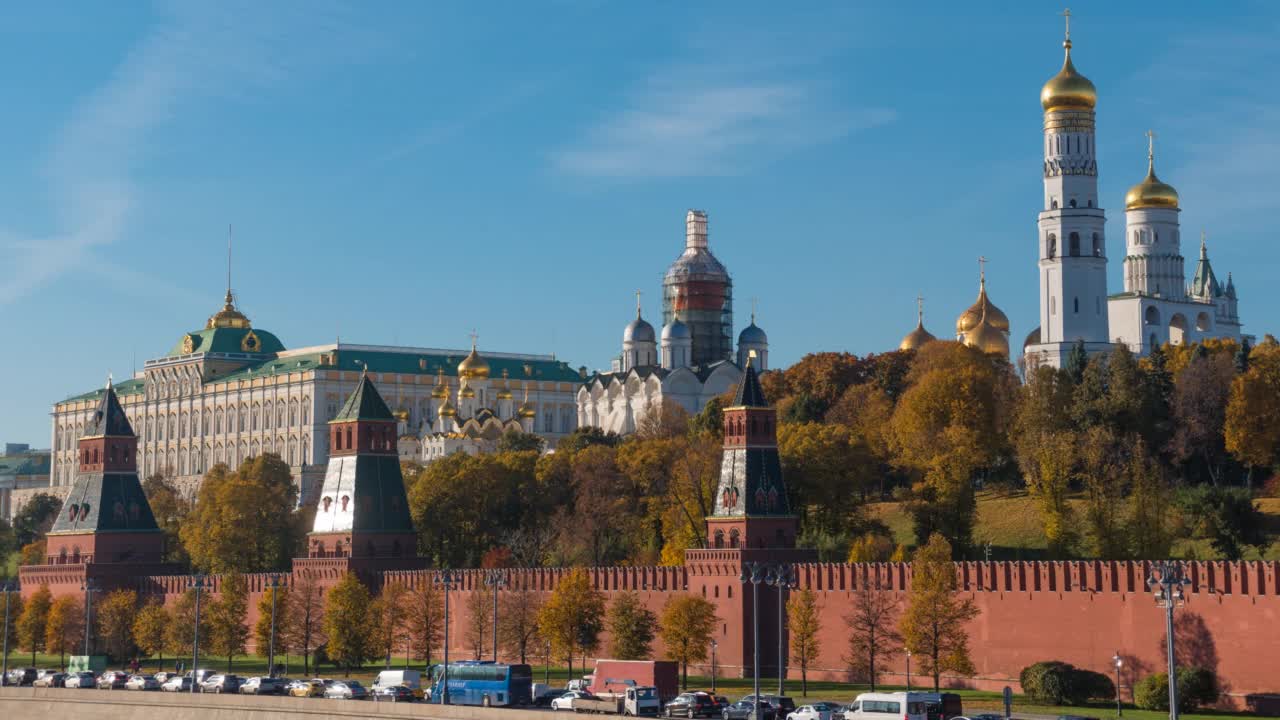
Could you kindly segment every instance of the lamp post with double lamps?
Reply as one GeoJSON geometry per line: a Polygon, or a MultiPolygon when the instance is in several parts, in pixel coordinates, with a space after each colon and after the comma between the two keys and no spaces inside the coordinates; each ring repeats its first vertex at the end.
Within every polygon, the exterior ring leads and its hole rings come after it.
{"type": "Polygon", "coordinates": [[[89,664],[91,631],[92,625],[92,597],[94,593],[99,591],[99,589],[91,578],[86,578],[81,585],[81,589],[85,596],[84,635],[84,648],[83,653],[85,657],[85,662],[89,664]]]}
{"type": "Polygon", "coordinates": [[[749,583],[752,589],[753,643],[753,706],[750,720],[761,720],[760,705],[760,657],[759,634],[759,585],[767,580],[768,567],[765,563],[753,562],[744,563],[740,580],[744,585],[749,583]]]}
{"type": "Polygon", "coordinates": [[[276,611],[278,590],[285,585],[281,580],[280,574],[276,573],[269,574],[267,586],[271,591],[271,608],[269,650],[268,666],[269,676],[273,678],[276,676],[274,657],[274,653],[276,636],[276,611]]]}
{"type": "Polygon", "coordinates": [[[509,581],[506,573],[502,570],[492,569],[487,572],[484,579],[485,584],[493,588],[492,610],[493,620],[492,630],[493,634],[492,643],[492,650],[494,663],[498,662],[498,624],[499,590],[508,586],[509,581]]]}
{"type": "Polygon", "coordinates": [[[785,696],[786,658],[784,638],[785,620],[785,607],[784,594],[788,589],[796,586],[796,580],[793,566],[786,564],[779,564],[770,568],[766,581],[777,588],[778,594],[778,696],[785,696]]]}
{"type": "Polygon", "coordinates": [[[1123,659],[1119,654],[1118,649],[1112,659],[1115,670],[1116,682],[1116,703],[1117,717],[1123,717],[1121,690],[1121,672],[1123,664],[1123,659]]]}
{"type": "Polygon", "coordinates": [[[905,651],[906,665],[906,688],[909,693],[911,690],[911,672],[910,665],[912,652],[909,649],[905,651]]]}
{"type": "MultiPolygon", "coordinates": [[[[443,662],[440,683],[441,687],[438,701],[442,704],[450,704],[448,685],[449,661],[449,631],[450,627],[449,610],[449,597],[450,591],[459,580],[455,574],[448,570],[438,571],[432,581],[444,591],[444,603],[443,662]]],[[[433,686],[433,701],[435,701],[435,695],[433,686]]]]}
{"type": "Polygon", "coordinates": [[[0,672],[0,684],[8,684],[8,668],[10,625],[10,594],[14,592],[20,592],[20,587],[18,581],[12,581],[6,578],[0,586],[0,591],[4,592],[4,623],[3,646],[3,668],[0,672]]]}
{"type": "Polygon", "coordinates": [[[711,639],[711,691],[713,695],[717,690],[717,657],[718,643],[715,639],[711,639]]]}
{"type": "Polygon", "coordinates": [[[199,667],[198,669],[200,626],[200,606],[201,592],[205,587],[206,577],[198,574],[193,576],[192,585],[194,592],[194,611],[195,617],[193,631],[193,659],[191,671],[191,693],[195,695],[198,691],[199,667]]]}
{"type": "Polygon", "coordinates": [[[1169,699],[1169,720],[1178,720],[1176,668],[1173,616],[1175,607],[1181,607],[1185,602],[1183,587],[1189,582],[1184,576],[1181,562],[1173,561],[1160,561],[1152,563],[1151,572],[1147,583],[1153,594],[1157,605],[1165,610],[1166,630],[1167,668],[1169,699]]]}

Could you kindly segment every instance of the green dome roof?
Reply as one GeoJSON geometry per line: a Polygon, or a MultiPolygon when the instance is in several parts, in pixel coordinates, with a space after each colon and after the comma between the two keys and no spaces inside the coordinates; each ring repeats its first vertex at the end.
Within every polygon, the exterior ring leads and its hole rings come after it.
{"type": "Polygon", "coordinates": [[[215,327],[192,332],[184,335],[168,353],[169,357],[195,353],[246,353],[262,355],[279,353],[286,348],[274,334],[264,330],[248,328],[215,327]]]}

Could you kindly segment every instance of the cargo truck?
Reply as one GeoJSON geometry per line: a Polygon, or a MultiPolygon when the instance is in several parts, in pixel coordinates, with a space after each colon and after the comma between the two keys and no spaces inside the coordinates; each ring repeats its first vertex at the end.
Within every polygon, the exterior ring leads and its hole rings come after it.
{"type": "Polygon", "coordinates": [[[603,659],[597,661],[595,671],[584,679],[589,680],[586,690],[593,695],[600,697],[621,696],[628,688],[651,687],[656,688],[659,705],[668,701],[679,694],[679,682],[678,663],[671,661],[630,661],[603,659]]]}
{"type": "Polygon", "coordinates": [[[632,686],[619,693],[610,695],[579,698],[572,699],[571,707],[574,712],[591,713],[620,714],[633,717],[642,716],[656,717],[660,712],[662,704],[658,697],[657,689],[652,686],[632,686]]]}

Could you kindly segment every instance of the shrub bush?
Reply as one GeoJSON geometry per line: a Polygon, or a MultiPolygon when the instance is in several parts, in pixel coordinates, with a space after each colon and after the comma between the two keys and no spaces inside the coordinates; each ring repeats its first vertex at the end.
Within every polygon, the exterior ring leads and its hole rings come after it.
{"type": "Polygon", "coordinates": [[[1070,664],[1059,661],[1042,661],[1024,668],[1020,674],[1020,681],[1024,694],[1036,703],[1050,705],[1072,705],[1081,704],[1091,699],[1111,699],[1115,697],[1115,686],[1108,677],[1100,673],[1076,668],[1070,664]]]}
{"type": "MultiPolygon", "coordinates": [[[[1214,672],[1205,668],[1191,667],[1184,667],[1177,670],[1179,705],[1179,712],[1192,711],[1203,706],[1216,704],[1219,694],[1218,681],[1214,672]]],[[[1168,682],[1166,673],[1157,673],[1143,679],[1136,684],[1134,690],[1135,703],[1139,708],[1151,710],[1168,711],[1168,682]]]]}

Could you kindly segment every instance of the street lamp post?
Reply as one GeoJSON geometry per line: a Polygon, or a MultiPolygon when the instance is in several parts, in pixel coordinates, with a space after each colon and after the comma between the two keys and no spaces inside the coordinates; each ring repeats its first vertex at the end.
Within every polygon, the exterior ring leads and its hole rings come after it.
{"type": "Polygon", "coordinates": [[[1182,587],[1189,582],[1183,574],[1181,563],[1173,561],[1160,561],[1152,564],[1151,574],[1146,583],[1153,593],[1157,605],[1165,610],[1166,620],[1166,640],[1170,720],[1178,720],[1177,698],[1176,663],[1174,640],[1173,615],[1175,607],[1183,606],[1185,599],[1182,587]]]}
{"type": "Polygon", "coordinates": [[[99,590],[91,578],[86,578],[82,584],[81,589],[85,595],[84,646],[83,653],[85,657],[85,662],[89,663],[91,630],[92,624],[92,595],[99,590]]]}
{"type": "Polygon", "coordinates": [[[449,593],[457,579],[450,570],[442,570],[435,575],[434,582],[443,589],[444,601],[443,663],[440,684],[441,682],[440,704],[450,704],[448,685],[449,661],[449,593]]]}
{"type": "Polygon", "coordinates": [[[910,650],[905,650],[906,664],[906,683],[907,691],[911,692],[911,672],[910,668],[911,656],[912,654],[910,650]]]}
{"type": "Polygon", "coordinates": [[[544,683],[550,686],[550,677],[549,679],[551,656],[551,644],[550,640],[546,640],[546,648],[545,659],[546,663],[544,667],[544,683]]]}
{"type": "Polygon", "coordinates": [[[273,572],[269,577],[268,586],[271,590],[271,613],[268,666],[269,676],[275,678],[274,650],[276,635],[276,608],[278,589],[282,586],[279,574],[273,572]]]}
{"type": "Polygon", "coordinates": [[[0,684],[8,684],[8,668],[10,625],[10,593],[19,591],[19,586],[17,582],[6,579],[0,586],[0,590],[4,593],[5,598],[4,621],[3,650],[3,669],[0,673],[0,684]]]}
{"type": "Polygon", "coordinates": [[[1112,659],[1115,668],[1116,680],[1116,703],[1117,717],[1122,717],[1123,715],[1121,692],[1121,671],[1123,664],[1123,660],[1117,650],[1112,659]]]}
{"type": "Polygon", "coordinates": [[[205,576],[197,574],[193,577],[192,584],[195,595],[194,605],[195,617],[193,632],[193,661],[191,671],[191,694],[198,693],[198,673],[200,613],[200,604],[201,592],[205,586],[205,576]]]}
{"type": "Polygon", "coordinates": [[[711,642],[711,690],[714,695],[717,689],[717,658],[718,642],[714,638],[711,642]]]}
{"type": "Polygon", "coordinates": [[[771,568],[767,582],[777,588],[778,592],[778,696],[785,696],[786,659],[784,638],[785,618],[785,609],[784,594],[786,590],[796,586],[795,575],[793,566],[786,564],[780,564],[771,568]]]}
{"type": "Polygon", "coordinates": [[[492,609],[493,619],[492,631],[493,635],[492,646],[493,659],[496,664],[498,660],[498,620],[499,590],[508,586],[508,579],[505,573],[500,570],[494,569],[485,574],[485,584],[493,588],[493,605],[492,609]]]}
{"type": "Polygon", "coordinates": [[[766,575],[769,569],[766,564],[755,562],[744,563],[744,569],[739,580],[744,584],[750,583],[752,590],[753,637],[753,708],[750,720],[761,720],[760,707],[760,657],[759,634],[759,597],[758,590],[761,583],[766,581],[766,575]]]}

